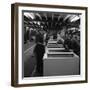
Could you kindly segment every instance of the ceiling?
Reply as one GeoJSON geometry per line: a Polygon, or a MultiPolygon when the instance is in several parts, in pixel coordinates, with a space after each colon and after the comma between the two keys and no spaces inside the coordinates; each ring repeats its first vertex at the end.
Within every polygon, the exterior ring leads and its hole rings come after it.
{"type": "Polygon", "coordinates": [[[23,14],[24,18],[24,25],[26,25],[33,28],[43,28],[45,30],[49,29],[50,30],[55,30],[53,29],[58,30],[59,30],[63,28],[64,26],[68,28],[73,27],[74,27],[78,28],[80,24],[80,18],[79,14],[65,13],[54,13],[50,12],[52,13],[48,12],[24,12],[24,16],[23,14]]]}

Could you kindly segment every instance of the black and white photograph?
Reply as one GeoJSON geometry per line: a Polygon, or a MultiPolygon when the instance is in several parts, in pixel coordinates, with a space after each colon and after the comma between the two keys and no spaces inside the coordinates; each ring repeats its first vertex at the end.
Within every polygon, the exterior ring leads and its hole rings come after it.
{"type": "Polygon", "coordinates": [[[15,71],[12,75],[12,76],[16,82],[13,84],[15,84],[23,86],[27,85],[48,85],[53,84],[74,83],[78,83],[87,82],[87,8],[85,7],[65,6],[49,5],[29,4],[15,4],[15,5],[12,9],[12,11],[14,7],[14,13],[11,15],[15,15],[13,21],[13,25],[14,33],[12,32],[13,36],[14,35],[14,43],[12,47],[15,47],[14,50],[15,53],[13,53],[14,55],[14,61],[12,61],[12,66],[14,71],[15,71]]]}
{"type": "Polygon", "coordinates": [[[23,26],[24,42],[24,53],[23,57],[24,63],[24,77],[45,76],[71,75],[80,75],[80,30],[80,19],[81,21],[80,13],[74,14],[75,13],[55,12],[38,12],[40,11],[34,12],[28,11],[24,11],[23,14],[23,26]]]}

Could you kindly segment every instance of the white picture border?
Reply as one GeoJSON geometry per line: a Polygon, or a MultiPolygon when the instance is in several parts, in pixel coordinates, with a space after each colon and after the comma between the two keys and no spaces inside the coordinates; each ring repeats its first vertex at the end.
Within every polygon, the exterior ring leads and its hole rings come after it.
{"type": "Polygon", "coordinates": [[[85,22],[85,10],[71,9],[64,9],[60,8],[62,9],[56,8],[58,9],[54,8],[46,8],[42,7],[44,8],[38,7],[33,7],[19,6],[18,9],[18,23],[19,21],[18,26],[18,37],[19,35],[18,44],[18,48],[19,46],[18,53],[18,84],[30,84],[41,83],[56,82],[60,82],[75,81],[79,81],[83,80],[81,81],[85,80],[85,57],[86,59],[85,54],[86,53],[85,50],[86,52],[85,47],[86,47],[85,44],[86,46],[85,41],[85,27],[86,29],[85,22]],[[81,55],[81,59],[80,68],[81,73],[80,75],[76,75],[60,76],[55,76],[39,77],[34,77],[26,78],[22,78],[22,47],[23,49],[22,44],[22,10],[26,10],[37,11],[46,11],[55,12],[59,12],[74,13],[81,13],[81,20],[80,24],[81,24],[80,28],[81,32],[80,31],[81,38],[80,36],[81,40],[81,45],[80,49],[81,47],[81,53],[80,51],[81,55]]]}

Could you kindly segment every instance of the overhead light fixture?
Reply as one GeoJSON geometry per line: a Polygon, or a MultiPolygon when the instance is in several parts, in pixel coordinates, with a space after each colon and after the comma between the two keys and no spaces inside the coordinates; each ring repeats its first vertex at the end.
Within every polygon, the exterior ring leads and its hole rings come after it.
{"type": "Polygon", "coordinates": [[[39,13],[36,13],[36,14],[40,19],[41,21],[42,19],[42,18],[39,13]]]}
{"type": "Polygon", "coordinates": [[[70,17],[72,16],[70,15],[66,15],[66,18],[65,16],[64,21],[70,17]]]}
{"type": "Polygon", "coordinates": [[[71,20],[71,22],[74,22],[78,20],[79,18],[80,20],[80,17],[75,15],[71,20]]]}
{"type": "Polygon", "coordinates": [[[25,16],[30,18],[33,19],[35,18],[35,15],[32,13],[25,12],[24,14],[25,16]]]}

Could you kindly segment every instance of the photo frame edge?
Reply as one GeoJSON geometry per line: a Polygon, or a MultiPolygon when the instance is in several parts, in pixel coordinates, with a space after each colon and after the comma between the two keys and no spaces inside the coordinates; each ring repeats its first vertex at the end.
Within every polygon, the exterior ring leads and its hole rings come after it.
{"type": "Polygon", "coordinates": [[[17,13],[18,10],[15,4],[11,4],[11,86],[17,86],[18,84],[18,15],[17,17],[18,11],[17,13]]]}

